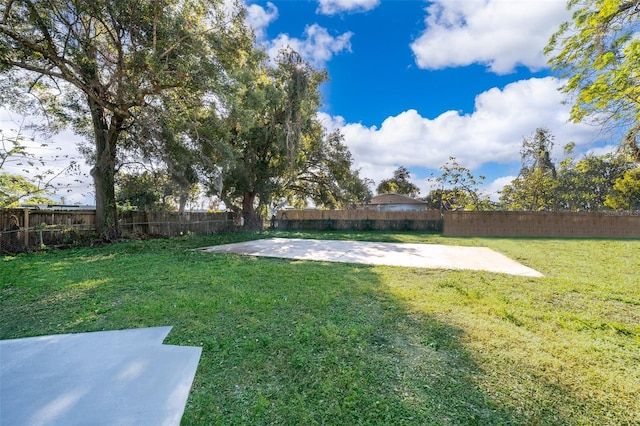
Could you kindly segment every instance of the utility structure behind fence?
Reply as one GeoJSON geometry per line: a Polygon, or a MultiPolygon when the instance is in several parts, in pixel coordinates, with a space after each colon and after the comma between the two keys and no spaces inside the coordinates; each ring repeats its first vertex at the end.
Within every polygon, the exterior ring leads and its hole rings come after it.
{"type": "MultiPolygon", "coordinates": [[[[96,238],[95,210],[52,210],[9,209],[0,211],[0,253],[14,253],[33,247],[66,245],[77,243],[89,243],[96,238]]],[[[170,237],[187,234],[210,234],[234,230],[234,222],[231,213],[190,212],[182,214],[166,212],[125,211],[120,213],[119,219],[122,232],[125,237],[144,235],[163,236],[170,237]]]]}

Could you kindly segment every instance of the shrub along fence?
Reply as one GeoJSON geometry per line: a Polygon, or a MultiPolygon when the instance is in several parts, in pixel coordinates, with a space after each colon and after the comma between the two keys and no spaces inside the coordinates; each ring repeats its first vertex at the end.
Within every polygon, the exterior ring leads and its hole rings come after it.
{"type": "MultiPolygon", "coordinates": [[[[52,246],[89,243],[96,238],[95,225],[95,210],[48,210],[8,209],[0,211],[0,253],[14,253],[29,248],[43,246],[52,246]]],[[[235,230],[232,213],[221,213],[193,212],[181,214],[168,212],[148,212],[126,211],[120,213],[120,223],[123,235],[127,237],[144,235],[165,236],[169,237],[191,233],[196,234],[210,234],[235,230]]]]}
{"type": "Polygon", "coordinates": [[[353,230],[422,231],[441,232],[443,228],[443,222],[441,212],[432,210],[414,211],[388,211],[366,210],[281,210],[276,215],[276,224],[278,229],[289,230],[353,230]]]}

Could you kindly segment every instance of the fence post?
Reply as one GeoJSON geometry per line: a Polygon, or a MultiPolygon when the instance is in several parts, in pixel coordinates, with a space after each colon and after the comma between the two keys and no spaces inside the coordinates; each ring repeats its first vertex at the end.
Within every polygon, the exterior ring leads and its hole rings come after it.
{"type": "Polygon", "coordinates": [[[29,248],[29,209],[24,208],[26,209],[23,209],[23,215],[24,235],[24,242],[25,248],[29,248]]]}

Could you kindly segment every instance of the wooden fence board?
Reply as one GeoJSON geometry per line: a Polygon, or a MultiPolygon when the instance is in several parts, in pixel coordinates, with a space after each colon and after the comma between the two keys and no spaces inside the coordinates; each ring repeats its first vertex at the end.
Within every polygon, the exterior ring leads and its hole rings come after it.
{"type": "Polygon", "coordinates": [[[284,210],[276,213],[277,224],[279,229],[294,230],[371,230],[428,231],[437,232],[442,231],[442,219],[440,211],[400,211],[396,212],[390,211],[364,210],[311,210],[284,210]]]}
{"type": "Polygon", "coordinates": [[[468,237],[478,236],[489,237],[535,237],[608,238],[640,238],[640,213],[594,212],[529,212],[498,211],[494,212],[445,212],[443,236],[468,237]]]}
{"type": "MultiPolygon", "coordinates": [[[[95,210],[42,210],[20,209],[5,209],[0,211],[0,249],[8,247],[13,249],[0,251],[14,252],[13,247],[36,247],[42,244],[47,245],[57,245],[86,240],[90,240],[95,235],[95,210]],[[9,232],[9,220],[12,215],[18,217],[19,231],[9,232]]],[[[167,236],[183,235],[188,233],[201,234],[209,234],[234,230],[232,217],[230,213],[191,212],[183,214],[163,212],[126,211],[119,214],[120,225],[124,235],[149,234],[167,236]]]]}

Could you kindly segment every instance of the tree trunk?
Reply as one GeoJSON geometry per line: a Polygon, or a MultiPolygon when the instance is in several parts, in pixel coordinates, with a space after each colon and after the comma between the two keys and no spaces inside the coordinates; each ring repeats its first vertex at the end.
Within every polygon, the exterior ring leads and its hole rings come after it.
{"type": "Polygon", "coordinates": [[[122,117],[114,115],[111,119],[110,126],[107,122],[104,109],[99,105],[89,99],[89,105],[91,112],[95,137],[95,163],[91,171],[95,187],[96,213],[96,227],[99,237],[107,241],[119,238],[121,234],[118,220],[115,196],[115,169],[117,141],[123,121],[122,117]]]}
{"type": "Polygon", "coordinates": [[[179,198],[179,209],[178,211],[180,215],[184,214],[186,207],[186,206],[188,199],[188,193],[184,191],[180,191],[179,198]]]}
{"type": "Polygon", "coordinates": [[[625,137],[624,143],[625,143],[628,150],[632,158],[636,163],[640,163],[640,145],[637,140],[638,133],[640,133],[640,124],[635,124],[629,131],[625,137]]]}
{"type": "Polygon", "coordinates": [[[255,202],[257,193],[254,191],[244,193],[243,197],[242,208],[242,212],[244,220],[244,224],[245,228],[253,230],[260,229],[262,228],[262,221],[259,215],[255,210],[255,202]]]}

